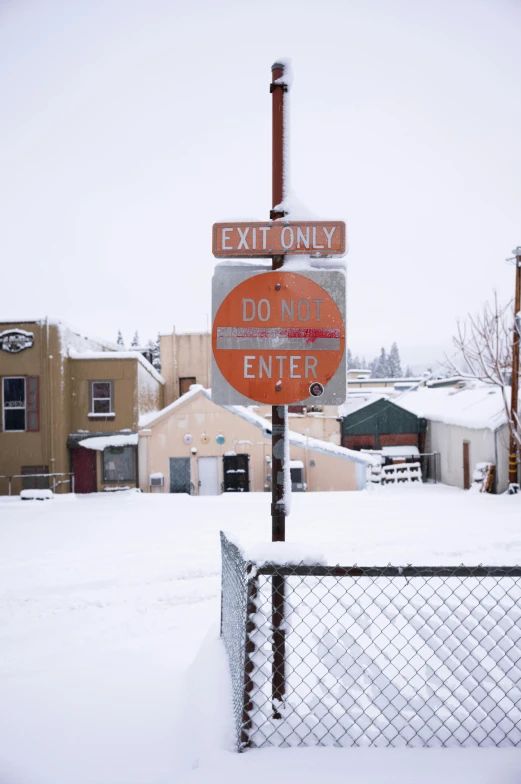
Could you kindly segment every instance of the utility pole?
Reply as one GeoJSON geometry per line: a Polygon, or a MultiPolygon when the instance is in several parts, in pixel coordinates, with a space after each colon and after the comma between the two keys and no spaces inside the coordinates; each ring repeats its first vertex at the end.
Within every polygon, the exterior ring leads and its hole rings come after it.
{"type": "MultiPolygon", "coordinates": [[[[521,247],[517,247],[513,252],[515,256],[516,277],[515,282],[514,319],[513,344],[512,365],[511,394],[511,422],[513,428],[519,428],[518,409],[519,379],[519,356],[520,338],[521,320],[518,316],[521,310],[521,247]]],[[[517,485],[518,481],[517,472],[517,454],[518,450],[517,443],[511,431],[510,437],[509,460],[509,484],[513,492],[517,492],[517,485]]]]}
{"type": "MultiPolygon", "coordinates": [[[[270,92],[272,96],[272,207],[269,219],[274,220],[284,217],[284,212],[276,209],[284,199],[285,191],[284,105],[287,86],[284,82],[284,64],[276,63],[272,65],[272,81],[270,85],[270,92]]],[[[286,516],[285,501],[285,440],[287,436],[287,424],[286,409],[284,405],[274,405],[272,409],[272,541],[285,541],[285,520],[286,516]]],[[[274,574],[272,578],[272,615],[273,637],[272,694],[273,718],[281,719],[280,708],[283,704],[285,692],[285,633],[284,629],[285,589],[285,578],[274,574]]],[[[284,255],[274,255],[272,259],[272,269],[277,270],[284,266],[284,255]]]]}
{"type": "MultiPolygon", "coordinates": [[[[272,208],[270,212],[270,219],[275,220],[284,217],[284,211],[275,210],[283,201],[285,193],[285,174],[284,125],[284,105],[287,86],[284,82],[285,64],[275,63],[272,67],[272,81],[270,85],[270,92],[272,96],[272,208]]],[[[284,503],[285,475],[285,451],[284,444],[287,425],[285,406],[281,405],[272,406],[272,504],[271,508],[272,522],[272,541],[285,541],[285,522],[286,512],[284,503]]],[[[284,255],[274,255],[272,259],[272,269],[277,270],[284,266],[284,255]]]]}

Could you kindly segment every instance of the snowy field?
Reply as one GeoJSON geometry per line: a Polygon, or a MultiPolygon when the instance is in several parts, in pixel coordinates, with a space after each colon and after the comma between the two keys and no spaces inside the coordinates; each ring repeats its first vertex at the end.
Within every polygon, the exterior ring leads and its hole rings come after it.
{"type": "MultiPolygon", "coordinates": [[[[220,581],[219,529],[238,534],[246,546],[270,538],[269,496],[261,494],[214,498],[161,495],[152,496],[130,493],[57,498],[47,502],[0,498],[0,784],[206,784],[212,782],[257,784],[276,777],[307,784],[330,774],[341,781],[482,784],[512,784],[521,782],[521,749],[265,749],[237,755],[218,748],[230,731],[231,713],[217,708],[228,700],[226,663],[217,637],[220,581]]],[[[521,562],[521,499],[480,495],[440,486],[374,489],[366,493],[295,494],[287,527],[287,540],[318,546],[331,562],[369,564],[467,564],[512,565],[521,562]]]]}

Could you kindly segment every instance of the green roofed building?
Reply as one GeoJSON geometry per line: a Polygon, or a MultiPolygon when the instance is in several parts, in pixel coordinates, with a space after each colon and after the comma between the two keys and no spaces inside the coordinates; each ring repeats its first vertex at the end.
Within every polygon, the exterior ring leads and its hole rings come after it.
{"type": "Polygon", "coordinates": [[[367,449],[381,450],[385,447],[412,446],[416,447],[420,453],[425,452],[425,437],[427,426],[427,421],[386,398],[381,398],[360,407],[343,417],[341,426],[342,436],[342,445],[354,450],[367,449]]]}

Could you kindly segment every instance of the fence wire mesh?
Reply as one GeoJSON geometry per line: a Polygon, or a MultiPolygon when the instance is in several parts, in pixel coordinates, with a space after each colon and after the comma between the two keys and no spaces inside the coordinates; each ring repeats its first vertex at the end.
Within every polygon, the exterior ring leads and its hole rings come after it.
{"type": "Polygon", "coordinates": [[[248,579],[248,567],[237,547],[221,532],[222,571],[221,584],[221,635],[226,649],[231,675],[233,705],[238,747],[248,743],[242,726],[248,720],[244,713],[245,702],[246,664],[247,622],[251,613],[256,609],[252,606],[248,607],[248,586],[252,584],[248,579]]]}
{"type": "Polygon", "coordinates": [[[238,549],[222,535],[223,574],[222,633],[228,654],[232,679],[238,748],[272,746],[521,746],[521,567],[348,567],[256,565],[243,560],[238,549]]]}

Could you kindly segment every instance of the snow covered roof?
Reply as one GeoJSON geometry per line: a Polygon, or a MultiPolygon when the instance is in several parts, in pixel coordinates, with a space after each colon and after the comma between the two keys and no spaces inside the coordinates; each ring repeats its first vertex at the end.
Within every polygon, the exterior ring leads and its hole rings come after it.
{"type": "Polygon", "coordinates": [[[151,364],[139,351],[85,351],[81,352],[69,347],[69,358],[75,360],[111,360],[132,359],[136,360],[160,383],[164,385],[165,382],[163,378],[151,364]]]}
{"type": "MultiPolygon", "coordinates": [[[[329,454],[344,459],[364,464],[376,464],[375,459],[368,455],[364,455],[356,451],[298,433],[290,430],[289,435],[290,445],[305,448],[309,450],[325,454],[329,454]]],[[[191,385],[189,391],[161,411],[143,415],[139,421],[139,427],[149,427],[156,423],[177,408],[182,406],[191,398],[200,393],[211,401],[211,390],[205,388],[201,385],[191,385]]],[[[272,422],[261,416],[254,411],[252,406],[228,405],[222,407],[259,428],[267,437],[271,438],[272,422]]]]}
{"type": "Polygon", "coordinates": [[[345,402],[339,406],[338,413],[339,417],[345,417],[360,409],[372,404],[382,399],[389,399],[391,390],[387,392],[367,390],[349,391],[345,402]]]}
{"type": "Polygon", "coordinates": [[[139,434],[127,434],[125,435],[117,435],[97,436],[85,439],[78,442],[80,446],[98,451],[102,451],[106,448],[111,447],[136,446],[138,443],[139,434]]]}
{"type": "Polygon", "coordinates": [[[394,456],[399,457],[416,456],[420,454],[417,446],[411,445],[406,446],[383,446],[381,450],[384,456],[394,456]]]}
{"type": "MultiPolygon", "coordinates": [[[[506,424],[506,418],[501,389],[488,385],[482,385],[472,388],[420,388],[405,394],[396,400],[396,404],[428,420],[475,429],[481,429],[486,428],[494,430],[506,424]]],[[[510,399],[510,390],[507,389],[507,399],[510,399]]]]}

